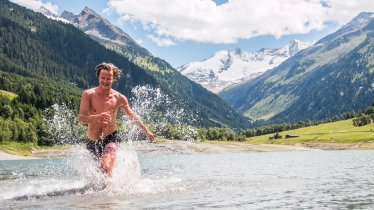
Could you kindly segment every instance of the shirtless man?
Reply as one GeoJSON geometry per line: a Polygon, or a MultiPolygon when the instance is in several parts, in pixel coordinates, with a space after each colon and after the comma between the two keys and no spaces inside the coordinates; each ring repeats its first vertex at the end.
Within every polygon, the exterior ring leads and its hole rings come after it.
{"type": "Polygon", "coordinates": [[[88,128],[87,135],[90,141],[86,145],[88,150],[93,153],[96,158],[101,161],[101,167],[108,177],[112,177],[112,171],[118,147],[121,140],[116,130],[116,120],[118,107],[125,112],[129,119],[139,126],[145,133],[148,139],[152,142],[154,142],[154,136],[144,125],[138,117],[132,110],[129,105],[126,97],[120,93],[112,89],[112,85],[120,75],[121,71],[114,65],[110,63],[101,63],[96,68],[96,75],[99,82],[99,86],[84,91],[81,98],[79,116],[79,122],[83,124],[88,124],[88,128]]]}

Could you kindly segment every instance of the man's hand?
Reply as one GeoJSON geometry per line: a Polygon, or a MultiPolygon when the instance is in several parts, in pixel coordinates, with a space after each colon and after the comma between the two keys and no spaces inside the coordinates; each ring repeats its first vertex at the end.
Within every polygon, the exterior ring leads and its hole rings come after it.
{"type": "Polygon", "coordinates": [[[150,142],[155,143],[155,139],[153,134],[150,132],[149,131],[145,132],[145,133],[147,137],[150,141],[150,142]]]}
{"type": "Polygon", "coordinates": [[[108,112],[104,112],[98,115],[98,121],[101,123],[105,124],[109,124],[111,120],[111,118],[110,111],[106,111],[108,112]]]}

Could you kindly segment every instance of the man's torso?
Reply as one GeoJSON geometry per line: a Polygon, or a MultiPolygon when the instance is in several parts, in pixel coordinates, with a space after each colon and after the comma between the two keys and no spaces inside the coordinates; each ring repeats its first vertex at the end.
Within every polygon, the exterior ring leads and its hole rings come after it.
{"type": "Polygon", "coordinates": [[[96,115],[100,114],[104,112],[109,112],[111,116],[111,120],[108,124],[104,124],[99,122],[88,123],[88,138],[92,140],[98,140],[112,133],[116,130],[116,120],[117,112],[119,105],[119,93],[113,90],[108,96],[103,95],[99,95],[95,89],[90,89],[90,115],[96,115]]]}

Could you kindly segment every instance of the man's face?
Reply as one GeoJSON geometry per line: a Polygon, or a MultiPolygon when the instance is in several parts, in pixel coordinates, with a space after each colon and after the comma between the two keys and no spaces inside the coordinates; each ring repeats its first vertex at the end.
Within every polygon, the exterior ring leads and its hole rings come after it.
{"type": "Polygon", "coordinates": [[[101,87],[105,89],[109,89],[111,88],[114,81],[113,71],[101,70],[99,76],[99,83],[101,87]]]}

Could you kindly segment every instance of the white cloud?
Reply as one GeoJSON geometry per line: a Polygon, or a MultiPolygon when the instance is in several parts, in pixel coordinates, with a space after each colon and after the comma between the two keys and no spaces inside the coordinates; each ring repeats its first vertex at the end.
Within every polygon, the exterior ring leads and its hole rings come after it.
{"type": "Polygon", "coordinates": [[[141,39],[136,39],[138,40],[135,40],[137,44],[141,45],[145,42],[141,39]]]}
{"type": "Polygon", "coordinates": [[[152,40],[156,41],[160,44],[164,43],[175,44],[172,40],[168,39],[161,41],[163,37],[171,37],[175,40],[192,40],[200,42],[219,43],[234,43],[239,39],[247,39],[261,35],[271,35],[278,37],[290,34],[302,34],[307,33],[313,30],[320,30],[326,27],[326,22],[337,22],[340,24],[344,24],[362,11],[374,11],[374,5],[373,0],[297,0],[229,0],[226,4],[217,5],[211,0],[160,0],[156,1],[152,0],[108,0],[108,6],[107,10],[117,13],[122,21],[135,22],[142,24],[145,30],[158,35],[159,39],[152,36],[152,40]]]}
{"type": "Polygon", "coordinates": [[[164,38],[156,37],[152,35],[148,35],[147,37],[158,45],[158,46],[163,47],[167,47],[175,45],[176,43],[172,40],[168,38],[164,38]]]}
{"type": "Polygon", "coordinates": [[[35,11],[39,9],[42,6],[46,7],[48,10],[55,14],[58,14],[58,10],[59,8],[58,6],[53,4],[50,2],[43,3],[41,0],[9,0],[12,2],[20,5],[26,7],[35,11]]]}

